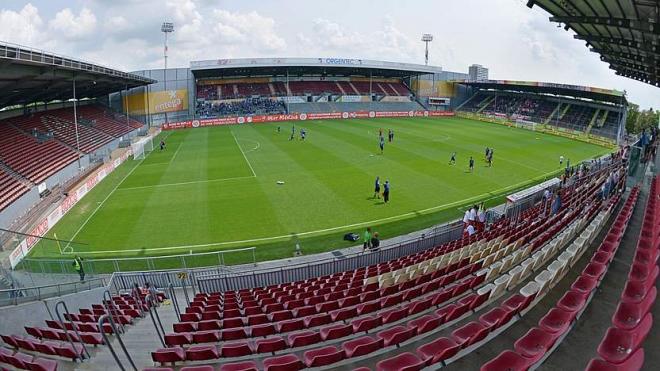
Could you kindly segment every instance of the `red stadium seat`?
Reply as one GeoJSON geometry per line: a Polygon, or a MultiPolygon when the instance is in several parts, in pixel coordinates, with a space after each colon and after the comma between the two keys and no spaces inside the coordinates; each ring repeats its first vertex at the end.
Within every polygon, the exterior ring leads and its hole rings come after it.
{"type": "Polygon", "coordinates": [[[165,344],[170,347],[179,346],[189,344],[193,343],[192,342],[192,335],[189,333],[176,333],[174,334],[166,334],[165,337],[165,344]]]}
{"type": "Polygon", "coordinates": [[[251,355],[253,351],[249,344],[244,341],[240,341],[236,342],[224,342],[221,346],[220,354],[224,357],[237,357],[251,355]]]}
{"type": "Polygon", "coordinates": [[[496,357],[483,365],[480,369],[482,371],[526,371],[532,363],[529,359],[515,352],[509,350],[505,350],[496,357]]]}
{"type": "Polygon", "coordinates": [[[575,291],[569,290],[559,300],[556,305],[557,308],[564,310],[568,312],[578,312],[582,310],[586,304],[586,295],[575,291]]]}
{"type": "Polygon", "coordinates": [[[424,363],[417,356],[409,352],[405,352],[398,355],[381,361],[377,363],[376,368],[377,371],[417,371],[423,369],[424,363]]]}
{"type": "Polygon", "coordinates": [[[395,326],[379,332],[377,333],[377,337],[383,339],[384,346],[397,345],[409,339],[415,335],[415,329],[402,326],[395,326]]]}
{"type": "Polygon", "coordinates": [[[162,363],[160,364],[169,363],[180,362],[185,360],[185,349],[178,347],[173,348],[169,348],[159,349],[156,351],[151,353],[153,361],[157,363],[162,363]]]}
{"type": "Polygon", "coordinates": [[[260,339],[256,341],[256,353],[273,353],[287,348],[287,345],[284,339],[280,337],[270,337],[272,338],[260,339]]]}
{"type": "Polygon", "coordinates": [[[432,330],[436,328],[441,325],[442,319],[433,313],[432,313],[417,318],[408,322],[408,327],[415,329],[416,334],[421,334],[432,330]]]}
{"type": "Polygon", "coordinates": [[[35,358],[31,361],[24,362],[29,366],[29,370],[34,371],[56,371],[58,366],[57,361],[49,359],[43,358],[35,358]]]}
{"type": "Polygon", "coordinates": [[[222,371],[258,371],[257,364],[253,361],[242,361],[244,362],[226,363],[222,365],[221,366],[219,370],[222,371]]]}
{"type": "Polygon", "coordinates": [[[288,335],[288,343],[291,348],[305,346],[315,344],[321,341],[321,337],[319,333],[314,331],[304,331],[302,332],[295,333],[288,335]]]}
{"type": "Polygon", "coordinates": [[[641,370],[644,363],[644,352],[642,348],[640,348],[627,359],[627,360],[620,364],[616,364],[612,363],[596,358],[591,360],[587,366],[586,371],[637,371],[641,370]]]}
{"type": "Polygon", "coordinates": [[[536,327],[531,329],[524,335],[514,343],[514,347],[517,353],[529,359],[532,364],[539,361],[552,346],[560,334],[552,334],[536,327]]]}
{"type": "Polygon", "coordinates": [[[638,303],[630,303],[620,302],[612,318],[612,324],[618,328],[628,330],[632,329],[639,325],[639,324],[643,318],[649,311],[656,299],[656,291],[650,291],[642,301],[638,303]]]}
{"type": "Polygon", "coordinates": [[[482,340],[487,336],[489,332],[489,328],[478,322],[473,321],[468,323],[464,326],[460,327],[452,332],[452,337],[456,343],[460,345],[464,348],[482,340]]]}
{"type": "Polygon", "coordinates": [[[379,338],[378,339],[370,336],[366,336],[347,341],[342,344],[342,348],[345,354],[346,358],[358,357],[372,352],[382,348],[383,346],[383,340],[379,338]]]}
{"type": "Polygon", "coordinates": [[[440,337],[433,341],[417,348],[416,352],[424,362],[428,365],[440,362],[450,358],[457,354],[460,349],[460,345],[450,338],[440,337]]]}
{"type": "Polygon", "coordinates": [[[348,324],[344,325],[345,324],[336,324],[334,325],[327,326],[320,329],[320,334],[323,341],[341,338],[353,334],[353,329],[352,325],[348,324]]]}
{"type": "Polygon", "coordinates": [[[575,313],[566,311],[558,308],[552,308],[546,315],[539,320],[539,327],[543,330],[549,333],[558,333],[563,334],[569,327],[572,321],[575,317],[575,313]]]}
{"type": "Polygon", "coordinates": [[[190,361],[205,361],[215,359],[217,359],[219,356],[216,346],[193,346],[186,349],[186,359],[190,361]]]}
{"type": "Polygon", "coordinates": [[[328,346],[319,348],[307,351],[304,353],[303,358],[304,362],[307,367],[317,367],[326,366],[340,361],[344,359],[344,352],[340,350],[334,346],[328,346]]]}
{"type": "Polygon", "coordinates": [[[596,288],[597,284],[597,280],[590,276],[586,276],[580,275],[574,282],[571,287],[571,290],[577,292],[584,294],[588,294],[596,288]]]}
{"type": "Polygon", "coordinates": [[[371,317],[366,317],[357,319],[351,322],[351,326],[353,327],[353,333],[357,333],[367,331],[377,327],[381,325],[381,317],[373,317],[369,316],[371,317]]]}
{"type": "Polygon", "coordinates": [[[602,340],[598,347],[598,353],[607,362],[618,364],[625,362],[640,346],[643,342],[648,334],[653,322],[652,316],[649,312],[642,320],[638,326],[631,330],[625,330],[614,327],[608,329],[605,336],[602,340]]]}
{"type": "Polygon", "coordinates": [[[479,317],[479,322],[490,329],[494,329],[508,323],[515,314],[515,311],[507,310],[500,307],[496,307],[485,313],[479,317]]]}
{"type": "Polygon", "coordinates": [[[285,355],[268,358],[263,361],[264,369],[266,371],[292,371],[303,369],[305,366],[298,358],[295,354],[287,354],[285,355]]]}
{"type": "Polygon", "coordinates": [[[220,332],[218,331],[199,331],[197,332],[193,332],[192,335],[192,342],[195,343],[211,343],[220,341],[220,332]]]}

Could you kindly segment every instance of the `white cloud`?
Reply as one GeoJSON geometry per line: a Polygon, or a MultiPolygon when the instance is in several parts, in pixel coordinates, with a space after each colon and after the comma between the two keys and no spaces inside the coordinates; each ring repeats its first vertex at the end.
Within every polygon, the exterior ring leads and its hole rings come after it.
{"type": "Polygon", "coordinates": [[[130,25],[128,21],[125,17],[121,16],[113,16],[105,19],[104,26],[105,32],[114,33],[118,33],[123,32],[129,29],[130,25]]]}
{"type": "Polygon", "coordinates": [[[60,32],[59,37],[63,37],[67,39],[80,39],[92,37],[98,23],[96,17],[89,8],[82,8],[77,17],[69,8],[65,8],[57,13],[53,19],[49,22],[49,26],[53,31],[60,32]]]}
{"type": "Polygon", "coordinates": [[[377,58],[386,60],[407,61],[420,56],[421,52],[418,43],[399,29],[392,17],[385,17],[378,28],[366,32],[352,31],[351,27],[325,18],[316,18],[312,24],[312,32],[298,32],[297,37],[299,42],[297,46],[299,55],[311,56],[328,55],[352,57],[377,58]]]}
{"type": "Polygon", "coordinates": [[[39,44],[45,41],[42,31],[43,22],[40,16],[37,8],[29,3],[18,12],[10,10],[0,10],[0,40],[31,46],[44,46],[39,44]]]}
{"type": "Polygon", "coordinates": [[[281,52],[286,48],[286,41],[276,33],[275,25],[275,19],[260,15],[255,10],[247,13],[231,12],[221,9],[216,9],[213,13],[213,19],[210,21],[214,24],[213,33],[210,35],[221,44],[228,44],[232,45],[243,44],[257,50],[281,52]]]}

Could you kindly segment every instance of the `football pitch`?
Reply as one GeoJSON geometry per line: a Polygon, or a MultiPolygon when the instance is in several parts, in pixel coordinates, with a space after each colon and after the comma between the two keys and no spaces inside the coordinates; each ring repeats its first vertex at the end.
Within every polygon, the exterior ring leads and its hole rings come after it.
{"type": "Polygon", "coordinates": [[[372,226],[384,239],[460,217],[466,205],[487,200],[490,207],[501,202],[504,195],[554,176],[561,170],[558,160],[561,154],[573,163],[607,153],[606,148],[561,137],[459,118],[404,118],[400,119],[309,121],[290,123],[242,125],[169,131],[160,134],[168,146],[162,151],[156,148],[142,160],[129,159],[77,204],[47,236],[76,241],[66,247],[42,240],[33,250],[31,258],[62,258],[60,248],[89,259],[187,254],[255,246],[258,261],[291,256],[297,240],[306,254],[357,244],[341,240],[346,232],[362,233],[366,226],[372,226]],[[390,203],[373,197],[375,177],[391,182],[390,203]],[[486,146],[494,148],[493,167],[487,167],[484,156],[486,146]],[[380,154],[378,134],[382,127],[386,139],[384,154],[380,154]],[[471,155],[475,160],[474,173],[468,172],[468,160],[471,155]],[[448,165],[452,151],[457,153],[457,165],[448,165]],[[387,129],[394,130],[394,142],[387,142],[387,129]],[[308,134],[303,142],[298,133],[302,127],[308,134]],[[295,140],[289,140],[294,123],[296,130],[295,140]]]}

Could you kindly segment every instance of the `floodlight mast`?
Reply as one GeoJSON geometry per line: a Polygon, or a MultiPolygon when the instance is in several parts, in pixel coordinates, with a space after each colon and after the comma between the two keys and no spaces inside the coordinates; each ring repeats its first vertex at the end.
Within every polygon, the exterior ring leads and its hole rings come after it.
{"type": "Polygon", "coordinates": [[[163,22],[161,28],[161,32],[163,32],[165,37],[164,42],[164,69],[167,70],[168,47],[168,34],[174,32],[174,24],[171,22],[163,22]]]}
{"type": "MultiPolygon", "coordinates": [[[[166,81],[167,83],[167,69],[168,47],[168,34],[174,32],[174,24],[171,22],[162,22],[161,30],[164,34],[164,67],[163,90],[167,90],[166,81]]],[[[165,123],[168,123],[167,112],[164,112],[165,123]]]]}
{"type": "Polygon", "coordinates": [[[428,47],[430,42],[433,41],[433,35],[431,34],[426,33],[422,35],[421,42],[422,40],[425,44],[425,65],[428,65],[429,53],[428,47]]]}

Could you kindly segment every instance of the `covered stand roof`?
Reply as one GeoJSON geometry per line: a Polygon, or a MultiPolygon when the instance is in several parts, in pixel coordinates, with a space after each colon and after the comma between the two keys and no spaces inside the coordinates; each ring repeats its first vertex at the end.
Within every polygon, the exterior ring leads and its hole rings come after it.
{"type": "Polygon", "coordinates": [[[458,83],[482,89],[487,89],[502,90],[542,94],[548,94],[587,99],[616,104],[627,104],[626,99],[622,91],[592,87],[580,86],[575,85],[524,81],[494,80],[487,80],[485,81],[467,81],[458,83]]]}
{"type": "Polygon", "coordinates": [[[225,76],[234,77],[285,76],[288,72],[291,76],[308,74],[336,76],[352,76],[405,77],[438,73],[442,72],[442,68],[424,65],[346,58],[247,58],[243,59],[222,59],[191,62],[191,70],[196,78],[215,77],[225,76]]]}
{"type": "Polygon", "coordinates": [[[76,95],[77,99],[98,97],[125,89],[150,84],[156,81],[144,77],[112,69],[95,64],[17,45],[4,43],[0,43],[0,104],[0,108],[16,105],[59,100],[67,100],[73,98],[73,84],[74,78],[76,83],[76,95]]]}
{"type": "Polygon", "coordinates": [[[655,86],[660,86],[658,78],[660,74],[660,1],[654,0],[528,0],[527,6],[531,8],[536,4],[551,14],[550,21],[563,24],[566,30],[571,29],[576,33],[575,38],[586,42],[586,46],[592,51],[600,54],[602,60],[610,65],[611,69],[615,70],[616,74],[648,83],[655,86]]]}

